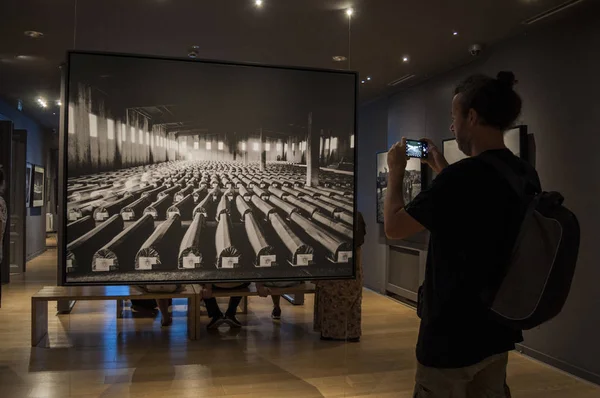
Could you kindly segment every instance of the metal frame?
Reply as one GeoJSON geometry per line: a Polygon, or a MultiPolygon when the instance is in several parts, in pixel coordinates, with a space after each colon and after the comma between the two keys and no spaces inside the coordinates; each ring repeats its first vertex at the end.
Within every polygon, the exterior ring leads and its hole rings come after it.
{"type": "MultiPolygon", "coordinates": [[[[70,63],[71,55],[98,55],[159,60],[164,60],[230,66],[254,67],[343,74],[354,76],[354,124],[353,128],[354,140],[354,199],[353,208],[354,226],[358,223],[357,193],[358,173],[358,128],[358,111],[357,107],[359,91],[359,72],[353,71],[319,68],[299,67],[280,65],[266,65],[255,63],[200,59],[178,58],[135,54],[72,50],[66,53],[66,64],[61,66],[62,73],[61,96],[62,105],[60,113],[59,138],[59,174],[58,178],[60,190],[59,195],[57,224],[58,254],[57,280],[59,285],[71,286],[114,285],[123,285],[140,284],[140,282],[133,281],[125,282],[96,282],[82,283],[66,281],[66,227],[67,223],[66,200],[68,160],[67,152],[68,146],[68,122],[70,71],[70,63]]],[[[352,276],[321,277],[309,278],[305,277],[283,278],[265,278],[261,281],[317,280],[356,279],[356,263],[353,262],[352,276]]],[[[171,284],[185,284],[206,282],[211,283],[248,282],[254,280],[246,279],[205,280],[167,281],[171,284]]],[[[356,259],[356,253],[355,236],[353,235],[352,245],[353,259],[356,259]]],[[[165,281],[154,281],[150,282],[144,281],[143,284],[165,284],[165,281]]]]}

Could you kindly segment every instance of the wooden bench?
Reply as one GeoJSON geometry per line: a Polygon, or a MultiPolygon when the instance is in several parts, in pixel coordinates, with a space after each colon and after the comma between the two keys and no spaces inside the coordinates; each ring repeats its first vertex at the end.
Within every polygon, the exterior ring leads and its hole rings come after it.
{"type": "Polygon", "coordinates": [[[91,301],[116,300],[121,303],[128,299],[160,299],[183,298],[188,300],[188,310],[187,314],[188,322],[188,336],[190,340],[197,340],[198,306],[201,300],[199,286],[185,285],[182,291],[171,293],[148,293],[131,286],[108,286],[74,287],[46,286],[39,291],[31,298],[32,308],[31,343],[34,348],[46,342],[48,329],[48,302],[64,300],[91,301]]]}

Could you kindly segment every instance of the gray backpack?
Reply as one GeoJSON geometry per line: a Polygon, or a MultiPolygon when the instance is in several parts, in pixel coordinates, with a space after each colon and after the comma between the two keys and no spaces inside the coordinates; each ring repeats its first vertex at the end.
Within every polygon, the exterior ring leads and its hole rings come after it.
{"type": "Polygon", "coordinates": [[[580,241],[580,228],[576,216],[563,205],[564,198],[557,192],[528,193],[528,180],[514,172],[511,167],[496,157],[484,154],[478,157],[492,167],[503,177],[522,200],[527,209],[501,282],[498,286],[486,289],[483,294],[484,303],[488,305],[494,318],[502,323],[515,329],[526,330],[536,327],[550,320],[560,313],[568,296],[577,261],[580,241]]]}

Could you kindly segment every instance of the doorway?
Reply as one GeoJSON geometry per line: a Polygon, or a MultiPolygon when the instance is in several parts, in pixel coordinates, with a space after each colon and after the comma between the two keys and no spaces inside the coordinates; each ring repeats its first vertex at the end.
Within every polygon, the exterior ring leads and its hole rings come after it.
{"type": "Polygon", "coordinates": [[[11,207],[10,212],[10,274],[17,274],[24,273],[26,269],[26,168],[27,134],[26,130],[14,130],[12,137],[12,150],[13,148],[12,158],[10,196],[11,207]]]}

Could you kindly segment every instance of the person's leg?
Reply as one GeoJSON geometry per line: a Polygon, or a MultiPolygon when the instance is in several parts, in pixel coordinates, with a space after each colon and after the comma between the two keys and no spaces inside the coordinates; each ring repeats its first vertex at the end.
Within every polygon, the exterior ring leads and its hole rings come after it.
{"type": "Polygon", "coordinates": [[[157,298],[156,303],[158,306],[161,313],[161,322],[162,326],[168,326],[172,324],[172,315],[169,311],[169,307],[170,307],[172,303],[172,299],[158,299],[157,298]]]}
{"type": "Polygon", "coordinates": [[[470,398],[511,398],[510,390],[506,382],[506,373],[508,361],[508,352],[503,354],[495,355],[482,361],[480,370],[473,376],[473,380],[467,385],[467,396],[470,398]]]}
{"type": "Polygon", "coordinates": [[[280,302],[281,296],[277,295],[272,295],[273,309],[271,316],[272,318],[277,320],[281,318],[281,313],[280,302]]]}
{"type": "Polygon", "coordinates": [[[217,300],[213,297],[214,298],[205,298],[204,300],[208,315],[210,318],[214,318],[222,315],[222,313],[218,306],[217,300]]]}
{"type": "Polygon", "coordinates": [[[414,398],[466,398],[466,386],[469,380],[469,376],[467,368],[451,369],[442,369],[426,367],[417,362],[417,370],[415,380],[415,387],[413,395],[414,398]]]}
{"type": "Polygon", "coordinates": [[[242,326],[235,316],[238,307],[242,299],[242,296],[232,296],[229,300],[228,308],[225,314],[225,321],[232,327],[238,328],[242,326]]]}

